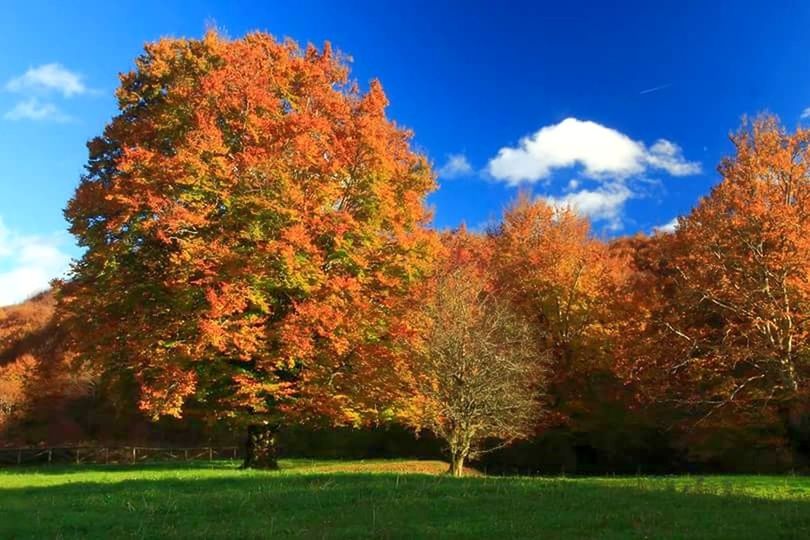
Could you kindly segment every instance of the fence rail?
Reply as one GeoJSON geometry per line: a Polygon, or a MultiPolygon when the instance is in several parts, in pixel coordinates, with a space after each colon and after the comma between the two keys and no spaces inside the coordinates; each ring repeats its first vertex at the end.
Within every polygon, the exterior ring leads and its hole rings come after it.
{"type": "Polygon", "coordinates": [[[211,461],[219,459],[237,459],[241,457],[241,449],[237,447],[199,447],[177,448],[142,447],[67,447],[33,448],[0,448],[0,467],[34,464],[119,464],[159,461],[211,461]]]}

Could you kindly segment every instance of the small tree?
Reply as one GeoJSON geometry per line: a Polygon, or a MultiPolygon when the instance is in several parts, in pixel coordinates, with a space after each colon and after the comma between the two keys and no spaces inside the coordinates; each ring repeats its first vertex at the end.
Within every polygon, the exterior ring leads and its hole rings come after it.
{"type": "Polygon", "coordinates": [[[451,461],[449,474],[461,477],[465,460],[483,451],[482,444],[486,439],[499,439],[506,442],[527,436],[534,426],[539,407],[537,392],[542,373],[542,362],[538,361],[537,348],[529,327],[513,310],[511,306],[496,296],[475,264],[462,263],[440,273],[431,281],[431,291],[419,313],[421,332],[410,377],[416,397],[410,411],[409,420],[420,428],[428,429],[447,442],[451,461]]]}

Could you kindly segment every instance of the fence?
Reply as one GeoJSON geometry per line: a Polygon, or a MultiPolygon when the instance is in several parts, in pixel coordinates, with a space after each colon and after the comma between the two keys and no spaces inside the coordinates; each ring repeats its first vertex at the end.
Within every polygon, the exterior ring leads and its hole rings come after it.
{"type": "Polygon", "coordinates": [[[51,448],[0,448],[0,467],[33,464],[127,464],[160,461],[192,461],[226,459],[237,459],[241,457],[241,448],[235,447],[156,448],[143,447],[55,447],[51,448]]]}

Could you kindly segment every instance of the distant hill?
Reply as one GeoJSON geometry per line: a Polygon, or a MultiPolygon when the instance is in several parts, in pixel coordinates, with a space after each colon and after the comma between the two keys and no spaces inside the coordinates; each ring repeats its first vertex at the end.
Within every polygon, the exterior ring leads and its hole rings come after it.
{"type": "Polygon", "coordinates": [[[23,355],[30,354],[50,356],[55,345],[56,331],[53,319],[56,303],[53,291],[45,291],[20,304],[0,308],[0,367],[15,362],[23,355]]]}
{"type": "Polygon", "coordinates": [[[17,441],[34,442],[80,437],[83,430],[70,417],[71,407],[93,395],[94,377],[71,363],[73,356],[68,349],[68,340],[55,319],[56,300],[54,291],[45,291],[20,304],[0,308],[0,444],[17,441]]]}

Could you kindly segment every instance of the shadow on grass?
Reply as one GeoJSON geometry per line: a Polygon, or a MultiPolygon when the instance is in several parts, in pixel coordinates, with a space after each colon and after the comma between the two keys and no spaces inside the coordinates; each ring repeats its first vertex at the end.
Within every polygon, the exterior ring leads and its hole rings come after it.
{"type": "Polygon", "coordinates": [[[458,479],[418,475],[366,474],[310,474],[245,472],[198,468],[165,470],[165,475],[154,477],[152,471],[162,471],[160,464],[146,470],[151,478],[108,477],[94,479],[95,469],[83,468],[88,480],[74,481],[74,474],[55,486],[4,486],[0,475],[0,538],[436,538],[806,538],[810,537],[810,501],[802,490],[809,485],[805,478],[783,485],[774,477],[781,498],[752,497],[717,485],[694,482],[665,483],[659,479],[584,480],[511,478],[480,478],[458,479]],[[784,491],[794,485],[798,491],[795,497],[784,491]]]}

